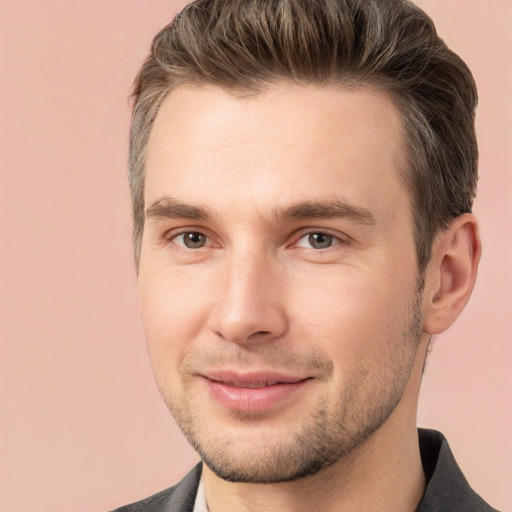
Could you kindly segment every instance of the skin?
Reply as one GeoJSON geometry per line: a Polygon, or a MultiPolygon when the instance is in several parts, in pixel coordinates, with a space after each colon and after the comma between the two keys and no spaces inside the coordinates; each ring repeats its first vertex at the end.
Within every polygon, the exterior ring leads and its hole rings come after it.
{"type": "Polygon", "coordinates": [[[410,199],[400,179],[403,137],[400,113],[383,91],[278,84],[255,96],[238,97],[214,86],[179,87],[168,95],[157,117],[148,148],[145,197],[146,215],[139,272],[141,311],[153,371],[163,397],[184,432],[206,462],[203,475],[210,512],[237,510],[414,510],[421,497],[425,483],[417,444],[416,410],[423,363],[430,336],[447,328],[466,304],[475,279],[480,247],[475,218],[467,214],[457,219],[437,239],[423,289],[419,290],[410,199]],[[273,371],[302,381],[268,406],[246,390],[238,402],[222,403],[214,392],[218,371],[249,379],[273,371]]]}

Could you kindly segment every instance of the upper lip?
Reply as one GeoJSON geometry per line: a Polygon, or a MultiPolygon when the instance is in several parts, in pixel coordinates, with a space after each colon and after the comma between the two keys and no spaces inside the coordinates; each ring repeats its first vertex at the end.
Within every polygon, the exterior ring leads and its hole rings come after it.
{"type": "Polygon", "coordinates": [[[245,372],[226,370],[210,370],[201,373],[202,376],[212,381],[235,387],[254,388],[270,386],[280,383],[297,383],[310,377],[306,376],[291,375],[286,373],[275,371],[253,371],[245,372]]]}

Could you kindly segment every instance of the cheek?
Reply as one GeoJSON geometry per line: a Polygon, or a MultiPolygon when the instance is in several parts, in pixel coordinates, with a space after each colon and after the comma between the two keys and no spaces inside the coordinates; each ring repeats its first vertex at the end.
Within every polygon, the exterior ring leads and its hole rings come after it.
{"type": "Polygon", "coordinates": [[[178,272],[167,272],[161,271],[141,274],[139,282],[139,292],[141,308],[141,316],[151,361],[153,366],[160,365],[179,367],[185,353],[193,344],[204,324],[207,314],[206,295],[204,289],[198,285],[197,280],[192,280],[185,274],[178,272]]]}
{"type": "Polygon", "coordinates": [[[308,341],[332,361],[343,378],[364,359],[381,360],[386,357],[393,344],[400,342],[402,333],[409,320],[410,301],[414,295],[415,281],[414,276],[403,276],[403,279],[378,279],[373,275],[364,273],[357,269],[341,270],[337,268],[325,275],[310,280],[315,286],[302,286],[302,294],[298,289],[292,292],[291,296],[302,297],[295,304],[293,315],[297,322],[292,324],[297,330],[294,337],[299,339],[305,335],[308,341]]]}

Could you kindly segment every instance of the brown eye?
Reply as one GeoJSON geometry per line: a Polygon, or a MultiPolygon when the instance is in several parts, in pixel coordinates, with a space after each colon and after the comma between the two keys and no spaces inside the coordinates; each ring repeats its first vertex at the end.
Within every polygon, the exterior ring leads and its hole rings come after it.
{"type": "Polygon", "coordinates": [[[178,245],[183,246],[190,249],[194,249],[204,247],[206,244],[208,237],[202,233],[198,232],[187,232],[179,234],[172,240],[178,245]]]}

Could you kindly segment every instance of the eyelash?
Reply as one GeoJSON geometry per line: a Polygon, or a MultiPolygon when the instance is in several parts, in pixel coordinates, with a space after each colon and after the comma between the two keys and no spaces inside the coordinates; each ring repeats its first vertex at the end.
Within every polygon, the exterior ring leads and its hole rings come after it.
{"type": "Polygon", "coordinates": [[[194,250],[205,247],[208,247],[212,245],[212,243],[208,243],[208,241],[212,242],[212,238],[207,234],[202,231],[198,230],[189,229],[187,230],[183,230],[179,232],[175,232],[167,235],[166,240],[173,243],[178,246],[186,250],[194,250]],[[184,240],[185,235],[199,235],[205,237],[206,239],[205,245],[200,246],[195,248],[186,246],[184,240]],[[179,237],[183,237],[183,243],[177,243],[176,241],[179,237]]]}
{"type": "MultiPolygon", "coordinates": [[[[301,231],[299,238],[294,237],[296,241],[291,246],[317,251],[324,251],[329,249],[334,246],[348,244],[348,240],[324,230],[311,230],[307,231],[301,231]],[[299,242],[304,239],[309,238],[309,243],[312,240],[308,237],[312,237],[316,235],[320,235],[332,242],[326,247],[312,247],[310,243],[309,247],[299,245],[299,242]]],[[[184,250],[195,250],[214,245],[216,244],[209,235],[202,231],[198,230],[188,229],[166,235],[166,240],[173,243],[184,250]],[[184,238],[182,243],[177,243],[176,241],[179,237],[185,237],[187,235],[197,235],[206,237],[205,244],[194,247],[187,246],[184,241],[184,238]]]]}
{"type": "MultiPolygon", "coordinates": [[[[331,247],[335,246],[348,243],[340,237],[326,231],[310,231],[303,234],[297,240],[294,244],[295,247],[304,247],[302,248],[318,251],[330,249],[331,247]],[[320,236],[327,239],[331,242],[327,247],[318,248],[320,247],[313,247],[311,237],[315,236],[320,236]],[[309,246],[307,247],[299,245],[299,242],[304,239],[308,239],[309,246]]],[[[319,243],[321,244],[321,240],[319,243]]]]}

